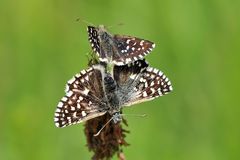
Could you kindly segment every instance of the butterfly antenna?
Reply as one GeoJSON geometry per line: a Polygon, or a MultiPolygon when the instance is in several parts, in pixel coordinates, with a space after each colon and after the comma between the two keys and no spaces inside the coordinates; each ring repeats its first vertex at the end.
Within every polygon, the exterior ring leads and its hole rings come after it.
{"type": "Polygon", "coordinates": [[[84,23],[88,25],[95,26],[94,24],[83,19],[79,18],[77,18],[76,21],[78,21],[79,23],[79,21],[84,23]]]}
{"type": "Polygon", "coordinates": [[[95,137],[99,135],[101,132],[107,125],[108,124],[113,120],[113,117],[112,117],[103,125],[105,126],[101,126],[103,127],[95,134],[94,135],[95,137]]]}
{"type": "MultiPolygon", "coordinates": [[[[107,125],[108,124],[112,121],[114,117],[112,117],[103,125],[105,126],[101,126],[103,127],[95,134],[94,135],[95,137],[99,135],[101,132],[107,125]]],[[[140,117],[144,117],[147,115],[145,114],[119,114],[122,116],[133,116],[140,117]]]]}
{"type": "Polygon", "coordinates": [[[121,116],[131,116],[140,117],[144,117],[148,115],[145,114],[121,114],[121,116]]]}
{"type": "Polygon", "coordinates": [[[116,26],[121,26],[125,24],[121,22],[110,26],[107,26],[107,29],[109,29],[116,26]]]}

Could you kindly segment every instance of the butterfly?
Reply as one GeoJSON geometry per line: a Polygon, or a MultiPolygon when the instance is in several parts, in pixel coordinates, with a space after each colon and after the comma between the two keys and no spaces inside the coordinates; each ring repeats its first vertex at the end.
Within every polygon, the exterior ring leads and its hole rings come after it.
{"type": "Polygon", "coordinates": [[[56,127],[63,127],[83,122],[103,115],[108,112],[112,117],[115,123],[122,121],[121,110],[123,107],[151,100],[157,97],[162,96],[172,91],[172,86],[170,81],[162,72],[157,69],[150,67],[145,60],[138,60],[125,66],[114,66],[113,70],[113,74],[109,74],[106,70],[106,64],[102,63],[96,64],[85,70],[83,70],[68,81],[65,90],[66,94],[60,101],[55,112],[54,120],[56,127]]]}
{"type": "Polygon", "coordinates": [[[97,27],[89,26],[87,28],[88,33],[89,41],[94,52],[98,55],[101,62],[105,62],[109,64],[122,65],[128,64],[135,61],[139,59],[143,59],[145,55],[146,55],[151,52],[155,45],[153,42],[139,38],[131,36],[117,35],[113,35],[108,32],[103,25],[101,25],[97,27]]]}

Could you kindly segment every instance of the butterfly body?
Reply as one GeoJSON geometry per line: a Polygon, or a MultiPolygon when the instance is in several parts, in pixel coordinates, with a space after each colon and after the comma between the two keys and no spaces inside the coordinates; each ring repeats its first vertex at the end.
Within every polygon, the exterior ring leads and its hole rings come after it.
{"type": "Polygon", "coordinates": [[[131,63],[139,59],[143,59],[145,55],[146,55],[156,46],[153,42],[135,37],[131,36],[117,35],[113,35],[107,31],[103,25],[101,25],[98,27],[88,26],[88,32],[89,40],[91,44],[92,48],[97,54],[99,56],[99,60],[102,62],[107,62],[108,64],[123,65],[131,63]]]}
{"type": "Polygon", "coordinates": [[[100,56],[102,61],[109,61],[111,62],[113,58],[114,55],[118,55],[118,52],[115,46],[114,40],[112,35],[105,30],[104,26],[100,25],[98,28],[98,38],[100,43],[99,48],[100,46],[100,56]]]}
{"type": "Polygon", "coordinates": [[[121,121],[120,115],[121,105],[120,107],[119,96],[117,94],[117,85],[113,78],[111,74],[107,73],[104,73],[104,83],[105,93],[107,101],[108,107],[108,111],[110,115],[115,115],[115,119],[114,117],[113,119],[116,124],[118,121],[121,121]],[[117,116],[118,115],[120,116],[117,116]]]}

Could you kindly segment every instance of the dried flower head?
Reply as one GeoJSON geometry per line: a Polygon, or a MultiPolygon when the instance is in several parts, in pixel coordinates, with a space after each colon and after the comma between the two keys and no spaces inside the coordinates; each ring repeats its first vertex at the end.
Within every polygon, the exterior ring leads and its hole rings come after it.
{"type": "MultiPolygon", "coordinates": [[[[110,159],[113,155],[117,153],[120,160],[125,160],[124,155],[122,152],[122,146],[127,146],[128,144],[125,140],[126,135],[127,131],[123,129],[120,123],[115,124],[111,122],[104,128],[98,136],[94,136],[102,127],[103,125],[107,123],[112,116],[108,113],[104,115],[103,116],[92,119],[86,122],[85,127],[85,133],[87,140],[87,145],[89,149],[89,150],[94,152],[92,159],[95,160],[110,159]]],[[[126,126],[128,124],[127,123],[123,118],[123,122],[126,126]]]]}

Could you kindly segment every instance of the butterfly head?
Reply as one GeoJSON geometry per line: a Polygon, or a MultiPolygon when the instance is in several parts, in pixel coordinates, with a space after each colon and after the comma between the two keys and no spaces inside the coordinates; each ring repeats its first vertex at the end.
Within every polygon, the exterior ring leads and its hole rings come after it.
{"type": "Polygon", "coordinates": [[[105,43],[109,41],[110,40],[112,36],[106,29],[104,25],[100,25],[97,27],[96,28],[98,35],[99,40],[100,38],[100,42],[105,42],[105,43]]]}
{"type": "Polygon", "coordinates": [[[113,121],[115,124],[122,121],[122,114],[121,116],[120,112],[116,112],[114,113],[113,113],[112,117],[113,121]]]}
{"type": "Polygon", "coordinates": [[[116,88],[116,82],[115,82],[110,74],[106,74],[106,76],[104,78],[104,84],[106,88],[107,91],[110,92],[115,90],[116,88]]]}

